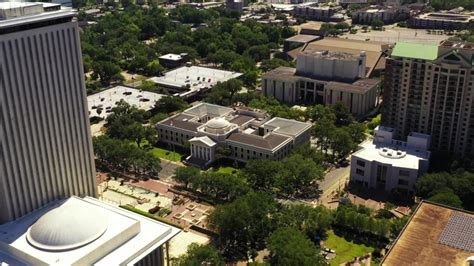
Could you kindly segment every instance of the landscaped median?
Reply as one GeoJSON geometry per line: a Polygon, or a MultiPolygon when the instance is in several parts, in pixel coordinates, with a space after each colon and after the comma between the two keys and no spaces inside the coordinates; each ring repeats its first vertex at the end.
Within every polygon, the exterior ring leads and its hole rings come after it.
{"type": "Polygon", "coordinates": [[[160,222],[182,229],[184,229],[184,227],[183,226],[166,220],[162,218],[136,208],[132,206],[127,204],[128,205],[120,205],[120,207],[138,214],[142,215],[160,222]]]}

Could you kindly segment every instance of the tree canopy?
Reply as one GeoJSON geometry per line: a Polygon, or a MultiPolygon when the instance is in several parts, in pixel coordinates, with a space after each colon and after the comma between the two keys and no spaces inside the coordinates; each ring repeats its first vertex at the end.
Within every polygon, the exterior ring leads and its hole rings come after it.
{"type": "Polygon", "coordinates": [[[178,266],[200,266],[204,265],[223,266],[225,265],[223,258],[219,251],[211,245],[200,245],[193,243],[189,246],[186,254],[182,255],[176,259],[174,259],[172,264],[178,266]]]}
{"type": "Polygon", "coordinates": [[[268,248],[270,251],[270,258],[272,266],[273,265],[302,266],[311,266],[328,265],[327,261],[319,254],[319,250],[301,231],[291,228],[280,228],[271,235],[268,241],[268,248]]]}
{"type": "Polygon", "coordinates": [[[243,196],[239,197],[231,203],[223,205],[217,206],[215,210],[209,218],[210,222],[218,232],[223,252],[229,256],[237,258],[242,258],[255,257],[257,251],[261,249],[265,244],[265,240],[273,230],[274,226],[273,215],[277,209],[278,204],[270,195],[259,192],[250,192],[243,196]]]}

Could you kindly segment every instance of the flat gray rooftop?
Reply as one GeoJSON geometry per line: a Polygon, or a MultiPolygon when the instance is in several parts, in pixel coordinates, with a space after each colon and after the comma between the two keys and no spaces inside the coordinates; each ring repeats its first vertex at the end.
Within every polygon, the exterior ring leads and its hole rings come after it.
{"type": "Polygon", "coordinates": [[[291,136],[295,136],[301,133],[311,127],[311,124],[306,123],[294,120],[287,119],[278,117],[274,117],[274,118],[265,123],[264,126],[270,126],[276,128],[274,132],[282,134],[291,136]]]}
{"type": "Polygon", "coordinates": [[[99,116],[100,117],[105,118],[111,113],[110,110],[115,107],[120,100],[123,100],[129,104],[141,109],[148,110],[152,109],[157,101],[166,95],[145,91],[140,91],[140,90],[124,86],[118,86],[105,90],[96,94],[91,95],[87,97],[88,103],[89,113],[89,117],[99,116]],[[100,115],[96,112],[99,107],[103,109],[100,115]]]}
{"type": "Polygon", "coordinates": [[[28,24],[62,18],[73,17],[77,15],[71,8],[63,7],[58,4],[48,3],[16,2],[0,2],[0,29],[3,29],[28,24]]]}
{"type": "Polygon", "coordinates": [[[240,77],[242,73],[215,69],[203,67],[195,66],[185,66],[170,71],[165,73],[165,75],[160,77],[154,77],[149,79],[157,84],[168,87],[178,88],[182,88],[186,91],[188,86],[190,91],[198,91],[206,88],[210,88],[219,82],[224,82],[231,79],[240,77]]]}

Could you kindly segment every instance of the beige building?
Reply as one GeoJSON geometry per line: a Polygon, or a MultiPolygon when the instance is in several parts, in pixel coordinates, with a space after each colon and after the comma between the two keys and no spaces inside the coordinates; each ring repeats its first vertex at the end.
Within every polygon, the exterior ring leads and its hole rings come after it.
{"type": "Polygon", "coordinates": [[[299,52],[298,56],[296,68],[280,67],[267,73],[262,76],[262,94],[269,97],[273,97],[284,103],[291,104],[319,104],[330,105],[340,102],[346,105],[352,114],[356,116],[362,116],[377,106],[377,97],[380,84],[380,80],[365,78],[366,74],[366,55],[364,51],[357,55],[341,52],[334,52],[311,50],[299,52]]]}
{"type": "Polygon", "coordinates": [[[389,127],[395,128],[395,137],[399,139],[406,139],[409,133],[413,131],[431,135],[431,149],[457,155],[474,154],[474,106],[473,102],[474,84],[474,69],[472,65],[472,59],[474,55],[474,45],[469,43],[456,43],[445,41],[438,45],[427,45],[404,43],[397,43],[387,63],[384,90],[384,102],[382,110],[382,124],[389,127]]]}
{"type": "Polygon", "coordinates": [[[394,129],[379,126],[374,130],[374,140],[368,140],[360,144],[360,149],[351,155],[351,166],[350,181],[365,188],[374,188],[381,189],[392,192],[397,191],[404,194],[413,194],[415,190],[415,185],[418,178],[420,176],[428,170],[430,154],[428,150],[430,139],[428,135],[412,132],[408,137],[406,142],[393,139],[394,129]]]}
{"type": "Polygon", "coordinates": [[[169,261],[166,250],[168,247],[167,242],[182,230],[113,205],[108,204],[97,199],[89,197],[81,198],[73,196],[65,200],[56,201],[30,213],[12,223],[8,223],[0,226],[0,264],[20,266],[33,265],[37,266],[56,265],[101,265],[105,266],[116,265],[149,265],[157,266],[164,265],[165,257],[169,261]]]}
{"type": "Polygon", "coordinates": [[[438,265],[461,266],[472,266],[474,263],[474,212],[459,209],[440,204],[427,201],[422,201],[417,207],[413,214],[397,238],[396,238],[380,263],[381,266],[404,265],[438,265]]]}
{"type": "Polygon", "coordinates": [[[76,13],[57,4],[43,3],[2,2],[0,6],[0,55],[0,121],[1,164],[0,171],[0,224],[14,220],[52,201],[71,196],[96,196],[95,170],[88,115],[78,24],[72,20],[76,13]]]}
{"type": "Polygon", "coordinates": [[[270,119],[265,113],[243,108],[230,108],[206,103],[202,103],[183,112],[159,122],[157,126],[159,139],[162,142],[182,147],[189,141],[191,154],[186,161],[190,164],[207,167],[216,159],[218,147],[225,153],[218,155],[239,161],[245,162],[252,159],[280,160],[289,154],[293,148],[309,142],[311,130],[310,124],[277,117],[270,119]]]}
{"type": "Polygon", "coordinates": [[[461,30],[468,29],[474,27],[474,15],[470,14],[443,13],[442,13],[424,13],[410,19],[409,24],[410,27],[428,29],[438,29],[457,30],[461,30]]]}

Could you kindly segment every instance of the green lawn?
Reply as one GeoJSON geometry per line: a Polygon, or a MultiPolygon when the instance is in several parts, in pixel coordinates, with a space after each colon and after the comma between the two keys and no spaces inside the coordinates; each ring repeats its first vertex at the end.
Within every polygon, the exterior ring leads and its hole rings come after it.
{"type": "MultiPolygon", "coordinates": [[[[165,149],[157,147],[152,146],[150,150],[149,151],[155,156],[164,159],[172,161],[180,161],[180,160],[183,155],[177,152],[175,152],[165,149]]],[[[142,140],[141,145],[141,147],[149,143],[145,140],[142,140]]],[[[130,142],[133,144],[136,146],[136,142],[130,142]]]]}
{"type": "Polygon", "coordinates": [[[239,170],[233,167],[227,166],[223,166],[219,167],[217,170],[213,169],[216,171],[220,173],[227,174],[235,174],[232,172],[236,171],[238,172],[239,170]]]}
{"type": "Polygon", "coordinates": [[[172,161],[180,161],[182,155],[176,152],[171,151],[164,149],[156,147],[153,147],[150,151],[153,155],[158,157],[164,159],[172,161]]]}
{"type": "Polygon", "coordinates": [[[233,174],[234,171],[238,171],[238,169],[231,167],[220,167],[217,171],[221,173],[233,174]]]}
{"type": "Polygon", "coordinates": [[[335,266],[345,262],[351,261],[354,257],[363,255],[374,251],[374,247],[369,247],[364,245],[356,244],[336,235],[331,229],[328,233],[328,238],[324,242],[324,247],[336,250],[336,257],[329,261],[331,266],[335,266]]]}

